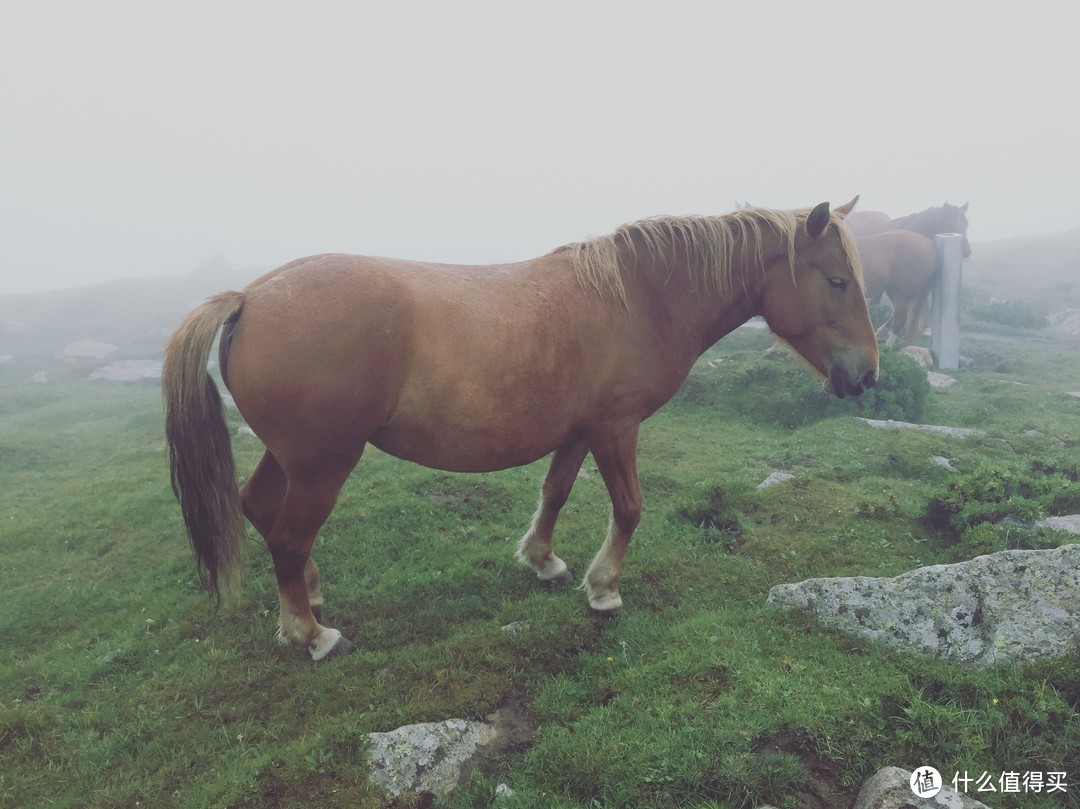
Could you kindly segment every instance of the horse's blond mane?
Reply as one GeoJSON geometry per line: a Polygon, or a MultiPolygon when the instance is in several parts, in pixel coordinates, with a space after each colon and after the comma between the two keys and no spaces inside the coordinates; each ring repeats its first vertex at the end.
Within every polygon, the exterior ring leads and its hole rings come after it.
{"type": "MultiPolygon", "coordinates": [[[[736,258],[744,266],[763,268],[763,237],[768,229],[784,241],[792,274],[795,269],[795,239],[799,222],[805,220],[809,209],[795,211],[749,208],[718,216],[667,216],[651,218],[622,225],[612,233],[583,242],[565,245],[554,252],[567,252],[583,288],[625,303],[626,297],[624,278],[628,266],[632,266],[640,250],[644,250],[653,262],[675,270],[676,254],[685,259],[687,270],[721,295],[726,295],[732,287],[732,268],[736,258]]],[[[855,247],[846,228],[839,228],[849,256],[855,256],[855,247]]],[[[850,269],[859,278],[857,261],[850,269]]]]}

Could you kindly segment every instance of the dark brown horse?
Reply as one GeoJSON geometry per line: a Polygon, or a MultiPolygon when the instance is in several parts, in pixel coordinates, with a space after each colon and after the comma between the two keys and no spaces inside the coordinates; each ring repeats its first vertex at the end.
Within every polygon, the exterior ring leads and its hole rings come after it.
{"type": "Polygon", "coordinates": [[[518,547],[518,557],[543,580],[568,580],[567,566],[552,552],[552,529],[584,459],[591,451],[613,502],[609,534],[584,577],[591,607],[608,613],[621,607],[618,584],[627,547],[642,510],[635,458],[639,424],[674,395],[700,353],[755,314],[802,354],[836,396],[856,395],[876,382],[879,352],[864,297],[858,254],[842,220],[855,201],[831,214],[827,203],[798,211],[742,210],[719,217],[667,217],[628,224],[611,234],[518,264],[468,267],[341,255],[322,255],[295,261],[258,279],[241,292],[222,292],[194,310],[176,330],[166,348],[162,380],[173,483],[203,577],[217,594],[233,585],[248,518],[264,538],[273,560],[280,593],[280,638],[319,659],[352,647],[338,631],[319,624],[323,599],[311,544],[368,443],[396,456],[442,470],[489,471],[527,464],[554,452],[536,516],[518,547]],[[239,410],[267,449],[242,492],[238,492],[221,398],[207,371],[208,353],[220,329],[220,370],[239,410]]]}
{"type": "Polygon", "coordinates": [[[878,303],[883,294],[887,294],[893,306],[893,315],[878,331],[885,344],[891,347],[902,334],[904,338],[904,345],[912,344],[919,336],[926,320],[929,303],[939,263],[937,248],[932,240],[911,230],[889,230],[855,239],[863,269],[866,293],[869,303],[878,303]]]}
{"type": "Polygon", "coordinates": [[[972,252],[967,238],[968,222],[966,215],[969,203],[957,207],[946,202],[943,206],[928,208],[922,211],[897,218],[890,218],[887,214],[877,211],[861,211],[854,213],[847,219],[846,224],[853,235],[857,238],[883,232],[887,230],[910,230],[931,239],[937,234],[956,233],[964,236],[963,251],[964,257],[968,257],[972,252]]]}

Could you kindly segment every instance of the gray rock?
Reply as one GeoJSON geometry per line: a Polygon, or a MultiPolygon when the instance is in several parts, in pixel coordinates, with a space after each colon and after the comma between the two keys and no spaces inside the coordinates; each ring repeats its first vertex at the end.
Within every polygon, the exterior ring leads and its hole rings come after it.
{"type": "Polygon", "coordinates": [[[915,346],[906,346],[897,352],[910,357],[924,367],[928,367],[934,365],[934,359],[931,351],[925,347],[915,346]]]}
{"type": "Polygon", "coordinates": [[[757,490],[762,490],[782,482],[793,479],[795,476],[790,473],[782,471],[774,471],[757,486],[757,490]]]}
{"type": "Polygon", "coordinates": [[[1080,534],[1080,515],[1068,515],[1064,516],[1050,517],[1035,523],[1036,527],[1065,531],[1076,534],[1080,534]]]}
{"type": "Polygon", "coordinates": [[[982,667],[1002,662],[1056,658],[1080,647],[1080,545],[1070,545],[1051,550],[999,552],[961,563],[920,568],[893,578],[823,578],[772,587],[768,597],[768,605],[811,615],[826,626],[875,642],[982,667]]]}
{"type": "Polygon", "coordinates": [[[1028,438],[1045,439],[1057,446],[1063,447],[1066,446],[1065,442],[1054,436],[1049,436],[1037,430],[1029,429],[1021,433],[1021,435],[1028,438]]]}
{"type": "Polygon", "coordinates": [[[485,722],[453,719],[439,722],[409,725],[384,733],[370,733],[369,761],[371,781],[395,798],[410,793],[432,793],[437,797],[444,797],[456,788],[467,772],[468,765],[479,749],[495,740],[498,732],[494,726],[485,722]]]}
{"type": "Polygon", "coordinates": [[[951,472],[955,472],[957,471],[949,459],[942,456],[930,456],[930,462],[951,472]]]}
{"type": "Polygon", "coordinates": [[[876,429],[892,430],[907,429],[916,430],[931,434],[953,437],[966,437],[987,435],[984,431],[970,428],[963,428],[916,424],[892,420],[877,420],[858,417],[863,422],[876,429]]]}
{"type": "Polygon", "coordinates": [[[944,389],[956,384],[956,379],[948,375],[937,372],[928,372],[928,381],[931,387],[935,389],[944,389]]]}
{"type": "Polygon", "coordinates": [[[911,788],[911,771],[895,767],[886,767],[865,782],[852,809],[990,809],[986,805],[964,794],[957,792],[950,786],[944,786],[932,797],[920,797],[911,788]]]}
{"type": "Polygon", "coordinates": [[[518,636],[527,632],[532,629],[532,621],[528,620],[521,620],[502,626],[501,629],[506,635],[513,637],[518,636]]]}

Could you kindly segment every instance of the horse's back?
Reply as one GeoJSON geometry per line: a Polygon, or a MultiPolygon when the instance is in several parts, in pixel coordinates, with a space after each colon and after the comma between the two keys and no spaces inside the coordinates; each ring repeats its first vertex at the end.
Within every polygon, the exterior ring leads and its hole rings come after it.
{"type": "Polygon", "coordinates": [[[847,215],[844,220],[845,225],[856,238],[867,236],[889,229],[891,220],[889,216],[882,211],[855,211],[847,215]]]}
{"type": "Polygon", "coordinates": [[[553,255],[516,265],[459,266],[355,256],[327,255],[296,261],[260,278],[247,288],[244,306],[229,347],[227,383],[241,412],[272,451],[275,443],[294,443],[299,430],[303,443],[314,447],[340,440],[343,450],[356,450],[349,442],[369,442],[393,454],[438,468],[476,471],[519,465],[543,456],[560,444],[588,415],[596,385],[621,349],[610,335],[610,307],[588,298],[564,256],[553,255]]]}

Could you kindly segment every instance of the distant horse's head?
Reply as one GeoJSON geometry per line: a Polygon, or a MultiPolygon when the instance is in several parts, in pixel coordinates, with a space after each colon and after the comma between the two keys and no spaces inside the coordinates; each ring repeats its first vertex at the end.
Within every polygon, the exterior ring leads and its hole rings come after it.
{"type": "Polygon", "coordinates": [[[775,334],[787,342],[820,374],[826,378],[826,388],[836,396],[857,395],[876,384],[878,371],[878,346],[865,299],[859,258],[852,238],[840,220],[854,207],[856,199],[831,214],[827,202],[800,216],[791,265],[785,262],[767,268],[762,313],[775,334]]]}
{"type": "Polygon", "coordinates": [[[971,247],[967,237],[968,221],[966,214],[968,207],[967,201],[961,206],[954,206],[946,202],[939,210],[940,233],[957,233],[963,235],[963,254],[965,258],[971,255],[971,247]]]}
{"type": "Polygon", "coordinates": [[[938,234],[956,233],[963,236],[963,256],[968,257],[971,253],[971,248],[967,238],[968,222],[967,215],[968,203],[958,206],[951,205],[947,202],[939,207],[933,207],[892,221],[892,226],[915,231],[931,238],[938,234]]]}

